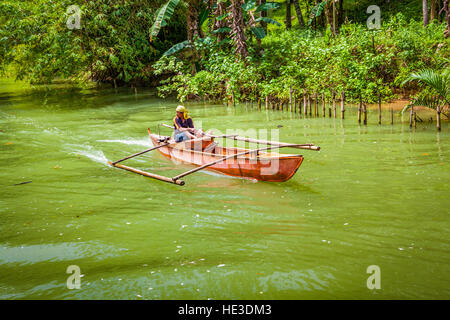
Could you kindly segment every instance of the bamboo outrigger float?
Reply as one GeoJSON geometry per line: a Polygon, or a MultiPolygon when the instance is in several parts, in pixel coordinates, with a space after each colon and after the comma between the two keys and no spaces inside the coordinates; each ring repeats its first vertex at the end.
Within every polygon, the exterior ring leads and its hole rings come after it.
{"type": "Polygon", "coordinates": [[[179,142],[175,142],[171,137],[152,134],[148,128],[149,135],[154,147],[113,162],[109,162],[110,165],[148,177],[182,186],[186,183],[181,178],[204,169],[217,171],[227,175],[272,182],[283,182],[289,180],[297,171],[304,159],[302,155],[286,154],[267,152],[271,150],[290,147],[291,148],[319,151],[320,147],[309,144],[293,144],[247,138],[236,135],[224,135],[220,136],[206,135],[201,138],[179,142]],[[132,158],[144,154],[153,150],[157,150],[164,156],[179,161],[197,166],[197,167],[171,178],[125,166],[119,163],[132,158]],[[214,142],[214,138],[222,138],[267,145],[268,147],[255,149],[231,148],[220,147],[214,142]]]}

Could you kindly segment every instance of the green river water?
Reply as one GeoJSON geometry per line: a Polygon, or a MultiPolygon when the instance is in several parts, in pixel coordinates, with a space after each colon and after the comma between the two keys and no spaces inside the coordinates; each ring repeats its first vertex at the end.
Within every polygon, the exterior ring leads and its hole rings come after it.
{"type": "MultiPolygon", "coordinates": [[[[389,111],[383,111],[383,124],[378,126],[375,112],[370,110],[368,126],[358,126],[355,109],[348,106],[345,120],[329,118],[305,118],[283,111],[260,111],[241,106],[186,104],[195,123],[225,134],[227,129],[246,130],[268,129],[278,133],[281,142],[314,143],[323,149],[319,152],[299,150],[306,158],[295,177],[285,183],[269,183],[228,177],[216,173],[202,172],[186,177],[186,186],[182,187],[154,180],[108,166],[106,160],[115,160],[151,147],[146,128],[156,131],[158,122],[170,123],[177,103],[172,99],[159,99],[153,90],[139,90],[138,95],[129,89],[111,90],[27,89],[20,84],[2,80],[0,84],[0,299],[450,299],[450,206],[449,187],[450,173],[449,127],[446,121],[438,134],[432,122],[419,123],[416,129],[409,129],[407,117],[395,117],[395,125],[389,125],[389,111]],[[81,289],[68,290],[66,270],[71,264],[81,268],[81,289]],[[367,267],[377,265],[380,269],[381,289],[369,290],[367,267]]],[[[125,162],[131,166],[168,176],[190,169],[189,165],[178,165],[154,152],[125,162]]],[[[167,135],[171,130],[161,129],[167,135]]]]}

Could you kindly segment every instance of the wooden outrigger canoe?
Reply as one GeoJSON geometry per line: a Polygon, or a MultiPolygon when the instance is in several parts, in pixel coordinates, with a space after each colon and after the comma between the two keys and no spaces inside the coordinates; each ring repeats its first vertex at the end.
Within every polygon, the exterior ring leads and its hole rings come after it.
{"type": "Polygon", "coordinates": [[[179,185],[185,184],[181,178],[204,169],[213,170],[231,176],[274,182],[283,182],[289,180],[296,172],[303,161],[303,155],[283,154],[267,151],[286,147],[319,151],[320,147],[309,144],[291,144],[279,142],[252,139],[233,135],[214,136],[206,134],[204,137],[176,143],[171,137],[152,134],[148,128],[149,135],[154,147],[113,162],[109,162],[110,165],[149,177],[163,181],[179,185]],[[171,178],[140,170],[119,164],[124,161],[157,149],[164,156],[171,159],[196,166],[197,167],[171,178]],[[256,149],[230,148],[220,147],[214,142],[214,138],[224,138],[260,144],[268,145],[268,147],[256,149]]]}
{"type": "MultiPolygon", "coordinates": [[[[277,153],[257,152],[258,155],[250,154],[220,162],[207,167],[206,169],[220,172],[227,175],[231,176],[274,182],[283,182],[289,180],[296,172],[304,159],[302,155],[282,154],[277,153]]],[[[174,144],[173,139],[171,144],[157,149],[163,156],[178,161],[198,166],[202,166],[228,156],[252,150],[239,148],[227,148],[216,146],[209,152],[204,151],[210,144],[214,142],[214,138],[210,138],[206,137],[203,141],[199,141],[192,143],[188,141],[181,144],[174,144]]],[[[149,133],[151,141],[155,147],[160,146],[167,137],[149,133]]]]}

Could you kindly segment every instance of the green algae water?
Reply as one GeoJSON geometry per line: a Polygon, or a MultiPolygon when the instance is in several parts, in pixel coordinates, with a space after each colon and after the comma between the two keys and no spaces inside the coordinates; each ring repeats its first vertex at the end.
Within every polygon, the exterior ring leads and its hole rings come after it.
{"type": "MultiPolygon", "coordinates": [[[[280,141],[294,143],[314,143],[323,149],[319,152],[283,148],[282,153],[298,151],[306,158],[293,179],[283,183],[270,183],[229,177],[206,171],[186,177],[184,187],[169,184],[110,167],[107,163],[151,147],[146,128],[158,132],[157,123],[170,123],[177,104],[175,100],[157,98],[153,90],[141,90],[136,94],[130,90],[46,88],[32,90],[4,79],[0,84],[0,299],[450,299],[450,270],[449,125],[444,121],[441,133],[436,132],[435,123],[425,121],[410,130],[407,119],[396,116],[391,126],[389,111],[383,111],[383,124],[379,126],[376,112],[371,108],[367,127],[357,124],[355,108],[348,106],[345,120],[324,117],[306,118],[284,111],[259,111],[244,105],[237,106],[186,104],[195,123],[217,131],[258,129],[277,130],[280,141]],[[69,290],[67,267],[77,265],[81,272],[80,288],[69,290]],[[367,267],[379,266],[381,289],[369,289],[367,267]]],[[[125,162],[130,166],[168,176],[190,169],[189,165],[178,165],[155,152],[125,162]]],[[[171,130],[160,128],[162,134],[169,134],[171,130]]]]}

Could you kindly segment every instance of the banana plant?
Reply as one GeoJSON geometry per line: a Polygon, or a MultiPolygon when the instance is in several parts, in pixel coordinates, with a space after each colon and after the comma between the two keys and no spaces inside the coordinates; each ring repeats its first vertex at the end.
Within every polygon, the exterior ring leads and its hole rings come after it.
{"type": "MultiPolygon", "coordinates": [[[[266,35],[264,28],[258,26],[260,23],[273,24],[281,27],[281,24],[275,20],[267,17],[256,17],[256,14],[265,11],[274,10],[280,8],[280,3],[274,2],[268,2],[258,5],[256,0],[250,0],[242,4],[242,10],[244,13],[245,28],[250,30],[258,39],[263,39],[266,35]]],[[[180,0],[168,0],[159,10],[155,21],[150,30],[150,42],[157,36],[161,28],[165,26],[172,17],[176,7],[180,2],[180,0]]],[[[222,43],[228,43],[227,39],[223,39],[223,34],[230,34],[232,31],[233,18],[230,11],[219,16],[214,17],[215,20],[225,22],[225,26],[212,31],[213,34],[221,34],[222,43]]],[[[184,49],[195,47],[195,38],[194,41],[184,41],[173,46],[162,55],[167,56],[172,55],[184,49]]],[[[198,27],[200,30],[206,20],[214,15],[214,9],[218,5],[216,2],[215,6],[211,6],[202,10],[198,17],[198,27]]],[[[194,6],[193,1],[187,1],[189,6],[194,6]]],[[[228,3],[228,0],[223,0],[222,3],[228,3]]],[[[188,11],[191,9],[188,6],[188,11]]]]}
{"type": "Polygon", "coordinates": [[[325,0],[319,3],[311,9],[308,25],[311,25],[312,21],[316,18],[320,16],[324,10],[328,2],[330,2],[333,0],[325,0]]]}
{"type": "Polygon", "coordinates": [[[151,28],[150,29],[150,42],[152,42],[153,38],[157,37],[161,28],[167,25],[168,22],[171,18],[178,4],[179,4],[180,0],[168,0],[168,2],[163,5],[157,12],[156,15],[156,19],[151,28]]]}

